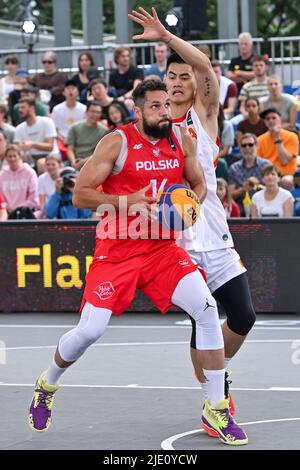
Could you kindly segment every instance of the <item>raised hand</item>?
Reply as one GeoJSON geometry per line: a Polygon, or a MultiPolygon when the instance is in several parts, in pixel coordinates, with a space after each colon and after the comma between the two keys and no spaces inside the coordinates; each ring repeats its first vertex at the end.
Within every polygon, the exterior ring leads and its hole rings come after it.
{"type": "Polygon", "coordinates": [[[134,40],[139,40],[139,39],[151,41],[160,40],[164,40],[169,33],[159,20],[158,16],[154,7],[151,8],[153,16],[149,13],[142,7],[138,7],[139,12],[132,10],[132,14],[128,14],[128,17],[133,21],[141,25],[144,29],[143,34],[135,35],[131,38],[134,40]]]}

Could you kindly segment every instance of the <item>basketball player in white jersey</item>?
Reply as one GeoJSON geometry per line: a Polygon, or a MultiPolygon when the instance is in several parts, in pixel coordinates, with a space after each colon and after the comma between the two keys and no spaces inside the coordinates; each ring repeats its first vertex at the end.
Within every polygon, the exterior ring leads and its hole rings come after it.
{"type": "MultiPolygon", "coordinates": [[[[133,11],[129,17],[144,28],[143,34],[133,36],[135,40],[139,39],[153,41],[162,40],[177,53],[170,56],[167,65],[166,83],[171,101],[172,118],[175,122],[188,128],[190,133],[197,143],[197,155],[204,171],[207,185],[207,195],[201,210],[201,217],[195,226],[190,240],[183,240],[182,245],[189,253],[191,257],[204,271],[207,277],[208,286],[214,296],[224,308],[227,318],[222,327],[225,347],[225,365],[228,366],[230,360],[240,348],[255,321],[255,316],[244,266],[242,264],[239,256],[233,247],[233,242],[226,219],[226,214],[216,193],[215,157],[218,152],[218,125],[217,120],[219,105],[219,86],[214,72],[207,56],[190,44],[166,30],[159,20],[154,7],[151,15],[140,7],[139,12],[133,11]]],[[[201,367],[196,359],[194,342],[195,332],[195,325],[192,320],[193,328],[191,344],[191,356],[197,377],[202,383],[205,398],[207,385],[201,367]]],[[[212,437],[217,435],[206,426],[202,417],[202,426],[212,437]]],[[[225,383],[225,395],[228,395],[228,381],[225,383]]],[[[231,413],[234,413],[234,405],[231,399],[231,413]]]]}

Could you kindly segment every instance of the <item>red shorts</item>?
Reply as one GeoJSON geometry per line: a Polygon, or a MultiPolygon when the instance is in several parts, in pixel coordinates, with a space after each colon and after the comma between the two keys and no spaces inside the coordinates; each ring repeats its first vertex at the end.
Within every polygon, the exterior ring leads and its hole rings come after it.
{"type": "Polygon", "coordinates": [[[172,306],[171,299],[178,282],[186,275],[198,269],[183,249],[177,246],[174,240],[145,240],[139,239],[97,240],[96,248],[93,261],[86,277],[86,284],[81,305],[81,311],[86,301],[97,307],[109,309],[115,314],[119,315],[128,308],[135,296],[137,288],[141,289],[164,314],[172,306]]]}

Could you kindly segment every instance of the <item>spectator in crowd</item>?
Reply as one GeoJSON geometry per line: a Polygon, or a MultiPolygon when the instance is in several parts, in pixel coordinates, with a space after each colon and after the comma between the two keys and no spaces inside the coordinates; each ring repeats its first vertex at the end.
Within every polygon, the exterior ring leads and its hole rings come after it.
{"type": "Polygon", "coordinates": [[[212,59],[211,50],[209,45],[207,44],[199,44],[201,45],[197,45],[196,48],[206,55],[210,60],[212,59]]]}
{"type": "Polygon", "coordinates": [[[231,80],[223,75],[222,74],[221,64],[216,60],[212,60],[211,63],[218,80],[220,88],[220,104],[222,105],[225,119],[230,119],[234,114],[237,103],[238,89],[236,84],[231,80]]]}
{"type": "Polygon", "coordinates": [[[18,218],[17,211],[27,211],[32,215],[27,218],[34,218],[33,211],[38,208],[37,176],[35,172],[28,164],[23,162],[20,149],[15,143],[7,146],[5,157],[9,167],[4,167],[0,172],[0,192],[6,201],[9,218],[18,218]]]}
{"type": "Polygon", "coordinates": [[[8,216],[6,208],[6,203],[4,198],[2,194],[0,192],[0,221],[6,221],[8,217],[8,216]]]}
{"type": "Polygon", "coordinates": [[[127,47],[120,46],[115,49],[114,54],[114,60],[118,67],[110,72],[109,81],[109,85],[112,91],[114,91],[116,97],[131,98],[133,89],[143,80],[144,74],[142,69],[138,68],[131,64],[131,49],[127,47]]]}
{"type": "Polygon", "coordinates": [[[55,154],[46,156],[45,167],[46,171],[38,177],[38,186],[39,204],[40,210],[38,214],[37,218],[44,218],[45,216],[44,208],[46,203],[50,198],[56,189],[55,183],[59,176],[60,170],[62,165],[60,156],[55,154]]]}
{"type": "Polygon", "coordinates": [[[96,101],[90,101],[87,105],[86,116],[85,120],[73,125],[68,132],[67,143],[67,155],[71,165],[77,170],[79,170],[93,153],[96,146],[101,139],[108,131],[107,129],[98,122],[102,113],[101,105],[96,101]]]}
{"type": "MultiPolygon", "coordinates": [[[[37,116],[47,117],[49,113],[49,107],[40,101],[39,96],[39,89],[29,84],[24,86],[20,91],[20,99],[27,97],[34,99],[36,104],[35,103],[36,112],[37,116]]],[[[14,105],[12,113],[12,121],[15,127],[19,124],[24,121],[24,118],[20,115],[19,108],[20,107],[19,102],[14,105]]]]}
{"type": "Polygon", "coordinates": [[[227,181],[222,178],[217,178],[217,194],[223,206],[226,213],[227,218],[232,217],[240,217],[240,211],[238,206],[234,200],[233,200],[228,188],[228,184],[227,181]]]}
{"type": "Polygon", "coordinates": [[[19,66],[19,62],[17,58],[14,56],[7,56],[5,60],[5,66],[7,70],[7,75],[0,79],[0,103],[7,105],[8,103],[9,94],[14,90],[16,73],[19,66]]]}
{"type": "Polygon", "coordinates": [[[281,175],[294,174],[297,168],[297,161],[299,145],[299,140],[297,134],[282,128],[281,113],[275,108],[269,108],[262,112],[261,116],[264,120],[268,131],[258,137],[258,154],[262,156],[274,164],[280,171],[281,175]]]}
{"type": "Polygon", "coordinates": [[[145,77],[149,76],[150,75],[155,75],[159,76],[162,81],[164,77],[166,72],[166,71],[168,52],[168,48],[166,44],[162,42],[160,42],[155,45],[154,52],[156,62],[144,71],[145,77]]]}
{"type": "Polygon", "coordinates": [[[45,205],[45,213],[48,219],[55,219],[53,218],[61,219],[82,219],[91,218],[92,214],[92,211],[87,209],[78,209],[73,206],[72,200],[72,196],[77,176],[77,172],[71,167],[65,167],[60,172],[59,176],[55,182],[55,191],[45,205]]]}
{"type": "Polygon", "coordinates": [[[129,114],[127,110],[125,111],[123,105],[122,107],[122,103],[114,102],[108,106],[108,124],[110,129],[113,130],[130,122],[129,114]]]}
{"type": "Polygon", "coordinates": [[[5,104],[0,104],[0,128],[6,136],[9,143],[13,143],[14,139],[15,132],[15,128],[9,124],[8,123],[8,109],[5,104]]]}
{"type": "Polygon", "coordinates": [[[0,129],[0,170],[4,167],[2,166],[6,164],[4,162],[5,160],[5,155],[8,143],[8,140],[6,135],[2,129],[0,129]]]}
{"type": "Polygon", "coordinates": [[[238,124],[237,129],[236,137],[238,145],[240,145],[240,140],[243,134],[248,133],[252,133],[257,137],[264,133],[268,130],[263,119],[261,118],[259,113],[260,109],[260,104],[258,98],[247,98],[245,101],[245,110],[248,116],[245,120],[242,121],[238,124]]]}
{"type": "Polygon", "coordinates": [[[247,117],[247,112],[245,108],[245,100],[248,98],[256,98],[260,99],[268,96],[268,85],[267,68],[267,64],[263,56],[254,56],[251,61],[254,74],[254,78],[248,82],[244,84],[241,90],[239,95],[240,109],[240,113],[247,117]]]}
{"type": "Polygon", "coordinates": [[[59,149],[62,155],[65,160],[67,159],[67,152],[66,141],[69,129],[72,125],[85,119],[86,106],[83,104],[77,101],[79,93],[76,83],[72,80],[67,81],[65,85],[63,94],[65,98],[65,101],[57,105],[53,109],[52,114],[52,118],[56,128],[58,137],[58,141],[57,141],[59,149]]]}
{"type": "Polygon", "coordinates": [[[33,161],[38,173],[41,174],[45,168],[45,158],[50,152],[58,154],[58,149],[56,143],[56,130],[53,121],[48,117],[37,116],[35,106],[36,104],[34,99],[30,98],[22,98],[20,101],[20,107],[19,109],[20,115],[26,120],[16,127],[15,138],[15,143],[19,144],[22,151],[24,160],[33,161]]]}
{"type": "Polygon", "coordinates": [[[239,35],[239,42],[240,56],[232,58],[227,73],[227,77],[232,80],[237,84],[239,91],[246,82],[254,78],[254,73],[252,69],[251,61],[253,57],[253,53],[252,50],[253,46],[253,42],[251,34],[247,32],[244,32],[239,35]]]}
{"type": "Polygon", "coordinates": [[[43,67],[44,71],[35,75],[31,80],[33,85],[41,90],[48,90],[50,94],[49,107],[52,112],[53,107],[58,104],[64,100],[63,92],[65,83],[67,82],[68,78],[67,73],[57,70],[57,58],[55,53],[51,51],[44,53],[42,60],[43,67]]]}
{"type": "Polygon", "coordinates": [[[90,81],[89,77],[88,76],[88,72],[90,68],[95,66],[94,59],[91,53],[87,51],[83,51],[85,52],[81,52],[78,58],[78,66],[79,72],[73,76],[71,80],[75,83],[79,91],[79,95],[81,98],[81,93],[87,88],[90,81]]]}
{"type": "Polygon", "coordinates": [[[269,93],[268,97],[261,98],[260,102],[262,111],[271,108],[276,108],[280,112],[282,120],[282,128],[290,130],[296,130],[297,108],[296,99],[292,95],[281,93],[283,88],[281,79],[277,75],[273,75],[268,78],[268,87],[269,93]]]}
{"type": "Polygon", "coordinates": [[[274,164],[270,163],[262,168],[262,176],[265,188],[253,195],[252,199],[251,212],[251,217],[292,217],[294,209],[294,199],[290,192],[284,189],[279,187],[280,174],[277,168],[274,164]]]}
{"type": "Polygon", "coordinates": [[[262,182],[262,168],[268,164],[267,160],[257,156],[257,138],[254,134],[246,133],[241,136],[240,141],[240,148],[242,156],[242,159],[232,164],[229,168],[229,190],[233,198],[237,203],[239,207],[241,215],[245,216],[244,200],[247,194],[251,198],[256,191],[260,189],[262,182]]]}
{"type": "Polygon", "coordinates": [[[280,187],[289,191],[292,195],[294,199],[294,216],[300,217],[300,187],[298,186],[296,187],[294,183],[294,177],[291,175],[286,175],[280,178],[280,187]]]}
{"type": "Polygon", "coordinates": [[[99,78],[91,81],[89,87],[91,91],[92,95],[91,99],[100,103],[102,108],[102,119],[108,121],[108,110],[109,106],[113,103],[119,103],[122,107],[125,113],[129,116],[129,112],[123,101],[120,101],[115,98],[109,96],[108,93],[107,84],[104,79],[99,78]]]}
{"type": "Polygon", "coordinates": [[[16,76],[14,82],[14,87],[13,91],[10,92],[8,100],[9,115],[10,115],[13,125],[15,125],[15,124],[12,118],[13,116],[13,111],[15,104],[17,104],[21,97],[21,92],[29,83],[29,74],[27,70],[25,69],[18,69],[16,73],[16,76]]]}
{"type": "Polygon", "coordinates": [[[229,121],[225,120],[223,110],[221,105],[219,106],[218,123],[218,133],[220,141],[219,152],[216,158],[220,159],[227,156],[231,151],[232,146],[234,143],[234,135],[232,127],[229,121]]]}

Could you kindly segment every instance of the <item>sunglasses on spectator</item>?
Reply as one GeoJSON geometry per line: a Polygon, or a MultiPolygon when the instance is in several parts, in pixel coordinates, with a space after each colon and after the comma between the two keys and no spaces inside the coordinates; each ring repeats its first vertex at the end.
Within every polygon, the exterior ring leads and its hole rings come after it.
{"type": "Polygon", "coordinates": [[[246,144],[241,144],[241,147],[244,148],[248,147],[252,147],[256,144],[252,143],[244,143],[246,144]]]}
{"type": "Polygon", "coordinates": [[[43,59],[42,64],[53,64],[54,62],[55,61],[48,60],[44,60],[43,59]]]}

